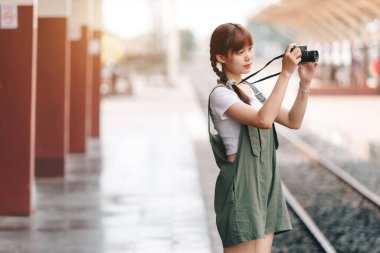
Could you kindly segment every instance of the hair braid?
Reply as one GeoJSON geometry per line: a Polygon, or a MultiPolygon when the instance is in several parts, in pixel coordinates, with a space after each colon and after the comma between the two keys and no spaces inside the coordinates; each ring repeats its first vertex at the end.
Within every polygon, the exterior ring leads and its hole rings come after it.
{"type": "Polygon", "coordinates": [[[224,70],[223,68],[221,72],[217,67],[217,61],[215,57],[215,54],[211,54],[210,52],[211,57],[210,55],[211,67],[212,65],[213,70],[219,78],[218,83],[223,83],[225,84],[228,80],[228,79],[225,74],[224,70]]]}
{"type": "MultiPolygon", "coordinates": [[[[218,83],[226,84],[228,80],[225,68],[222,63],[222,70],[220,71],[217,67],[217,61],[216,56],[217,54],[226,55],[231,51],[237,51],[241,49],[246,43],[252,44],[252,38],[248,30],[240,25],[232,23],[227,23],[221,25],[215,29],[211,37],[210,44],[210,59],[213,70],[219,78],[218,83]]],[[[242,101],[247,104],[250,104],[250,98],[245,94],[241,88],[235,84],[231,86],[235,92],[242,101]]]]}

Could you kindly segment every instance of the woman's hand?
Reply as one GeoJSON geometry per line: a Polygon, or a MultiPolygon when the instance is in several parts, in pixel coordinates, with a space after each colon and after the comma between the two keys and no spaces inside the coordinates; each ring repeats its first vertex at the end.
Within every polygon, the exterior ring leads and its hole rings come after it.
{"type": "Polygon", "coordinates": [[[298,68],[298,74],[300,78],[301,83],[303,88],[308,88],[310,85],[310,83],[315,73],[318,63],[316,62],[308,62],[306,63],[300,64],[298,68]]]}
{"type": "Polygon", "coordinates": [[[302,54],[300,49],[298,48],[294,48],[297,45],[295,44],[297,43],[290,43],[285,51],[282,61],[282,70],[281,72],[288,76],[290,76],[294,71],[296,67],[301,60],[301,58],[302,54]],[[291,52],[291,50],[293,47],[294,49],[291,52]]]}

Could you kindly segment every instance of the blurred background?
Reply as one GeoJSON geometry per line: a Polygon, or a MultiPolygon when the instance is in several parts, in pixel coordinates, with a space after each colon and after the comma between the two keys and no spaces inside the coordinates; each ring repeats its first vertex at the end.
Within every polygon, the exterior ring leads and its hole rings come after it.
{"type": "MultiPolygon", "coordinates": [[[[213,202],[215,184],[219,171],[209,144],[207,128],[207,105],[209,93],[218,82],[210,64],[209,46],[211,33],[218,25],[229,22],[242,24],[252,33],[254,41],[254,60],[252,73],[283,52],[289,43],[294,42],[319,52],[319,65],[311,86],[307,110],[301,128],[293,131],[277,124],[281,147],[277,150],[278,166],[293,228],[292,232],[276,235],[271,252],[380,252],[380,133],[378,129],[380,106],[380,2],[376,0],[83,0],[0,0],[0,252],[81,252],[222,252],[222,245],[216,228],[213,202]]],[[[298,92],[299,78],[296,70],[290,80],[283,107],[290,109],[298,92]]],[[[281,70],[281,60],[276,60],[250,82],[281,70]]],[[[270,95],[277,78],[272,78],[256,84],[266,96],[270,95]]]]}

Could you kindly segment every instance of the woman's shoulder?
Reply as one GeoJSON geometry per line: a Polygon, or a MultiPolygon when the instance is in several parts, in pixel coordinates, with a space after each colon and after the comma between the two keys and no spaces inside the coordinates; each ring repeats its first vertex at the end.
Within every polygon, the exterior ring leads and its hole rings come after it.
{"type": "Polygon", "coordinates": [[[232,90],[223,85],[219,85],[215,87],[211,90],[210,99],[213,100],[217,100],[222,99],[226,97],[236,97],[238,98],[237,94],[232,90]]]}
{"type": "Polygon", "coordinates": [[[213,112],[214,111],[215,111],[217,115],[223,115],[228,108],[233,104],[237,102],[241,102],[241,101],[236,93],[232,90],[231,90],[224,86],[220,86],[213,89],[210,95],[210,106],[213,112]]]}

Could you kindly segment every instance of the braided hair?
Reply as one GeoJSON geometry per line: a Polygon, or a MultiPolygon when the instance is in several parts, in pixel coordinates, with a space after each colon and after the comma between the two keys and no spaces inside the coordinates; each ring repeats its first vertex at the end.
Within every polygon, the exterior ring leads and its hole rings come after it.
{"type": "MultiPolygon", "coordinates": [[[[222,64],[222,70],[218,70],[216,55],[218,54],[222,55],[227,56],[229,52],[236,52],[240,50],[247,44],[253,45],[253,41],[252,37],[249,31],[241,25],[232,23],[225,23],[217,27],[212,34],[210,42],[210,59],[213,70],[219,78],[218,83],[226,84],[228,78],[226,75],[224,64],[222,64]]],[[[236,84],[232,85],[234,90],[240,99],[246,104],[250,104],[250,99],[236,84]]]]}

